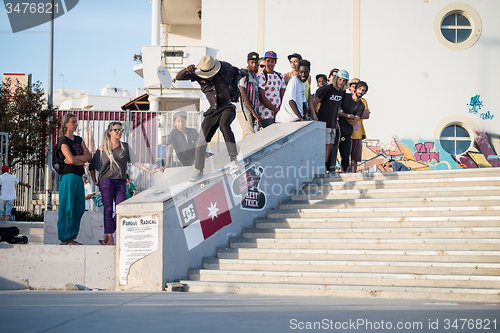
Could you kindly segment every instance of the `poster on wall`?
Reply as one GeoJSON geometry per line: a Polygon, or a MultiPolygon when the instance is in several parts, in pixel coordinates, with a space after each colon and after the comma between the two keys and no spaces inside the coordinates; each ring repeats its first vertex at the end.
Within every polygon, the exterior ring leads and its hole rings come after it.
{"type": "Polygon", "coordinates": [[[223,181],[221,181],[176,207],[179,220],[183,229],[189,251],[195,247],[224,227],[232,223],[230,212],[223,181]]]}
{"type": "Polygon", "coordinates": [[[128,285],[128,275],[132,264],[150,254],[158,249],[159,236],[158,225],[158,217],[154,215],[135,218],[122,218],[120,222],[120,238],[119,281],[120,285],[128,285]]]}
{"type": "Polygon", "coordinates": [[[240,175],[233,180],[232,186],[233,194],[236,196],[241,196],[241,209],[248,210],[261,210],[265,208],[266,202],[266,194],[258,189],[263,175],[264,169],[262,166],[257,166],[253,165],[247,169],[240,175]]]}

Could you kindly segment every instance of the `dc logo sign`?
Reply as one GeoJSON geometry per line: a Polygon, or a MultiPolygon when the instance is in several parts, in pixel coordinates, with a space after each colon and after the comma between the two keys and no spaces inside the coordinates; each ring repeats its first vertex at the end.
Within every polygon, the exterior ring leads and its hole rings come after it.
{"type": "Polygon", "coordinates": [[[4,0],[6,10],[10,23],[13,34],[14,33],[32,28],[50,21],[52,18],[56,19],[72,9],[78,4],[79,0],[40,0],[36,1],[30,0],[4,0]]]}

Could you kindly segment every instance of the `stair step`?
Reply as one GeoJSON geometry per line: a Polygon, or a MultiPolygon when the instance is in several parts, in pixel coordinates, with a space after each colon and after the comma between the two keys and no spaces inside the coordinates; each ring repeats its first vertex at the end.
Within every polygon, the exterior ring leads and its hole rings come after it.
{"type": "Polygon", "coordinates": [[[500,195],[500,186],[465,186],[453,188],[432,187],[414,188],[397,188],[391,189],[383,188],[365,189],[367,188],[357,189],[350,189],[334,190],[314,188],[303,188],[291,191],[291,196],[292,200],[297,199],[342,199],[365,198],[396,198],[407,197],[420,198],[444,196],[449,197],[461,196],[465,193],[472,197],[477,196],[500,195]]]}
{"type": "Polygon", "coordinates": [[[377,188],[398,188],[441,187],[452,187],[467,186],[471,185],[476,186],[486,185],[484,186],[500,185],[500,176],[486,176],[482,177],[464,177],[442,178],[403,179],[356,180],[344,181],[331,181],[323,179],[319,179],[315,181],[307,182],[303,183],[303,188],[313,187],[318,188],[340,189],[344,190],[364,188],[366,189],[377,188]]]}
{"type": "Polygon", "coordinates": [[[385,273],[403,273],[426,274],[447,274],[470,275],[500,275],[500,263],[460,263],[438,262],[400,262],[378,261],[344,261],[282,260],[223,259],[213,258],[205,258],[203,264],[204,269],[238,270],[257,271],[291,271],[340,272],[362,272],[385,273]]]}
{"type": "Polygon", "coordinates": [[[255,221],[255,228],[281,228],[285,227],[293,229],[294,228],[364,228],[371,227],[375,228],[382,227],[392,228],[397,227],[488,227],[500,226],[500,218],[497,216],[464,216],[442,217],[428,217],[417,216],[404,218],[398,217],[335,217],[321,218],[257,218],[255,221]]]}
{"type": "Polygon", "coordinates": [[[305,209],[317,208],[322,209],[327,208],[358,207],[356,208],[375,207],[422,207],[443,206],[450,207],[459,206],[463,207],[468,206],[491,206],[498,205],[500,201],[500,196],[458,197],[437,197],[415,198],[390,198],[368,199],[364,198],[356,199],[323,199],[307,200],[295,198],[290,200],[280,200],[279,209],[288,209],[307,208],[305,209]]]}
{"type": "Polygon", "coordinates": [[[478,168],[474,169],[466,169],[444,170],[432,170],[426,171],[426,170],[415,172],[387,172],[381,173],[377,172],[373,173],[366,172],[360,173],[349,173],[345,174],[337,173],[314,175],[314,181],[319,180],[325,180],[341,182],[356,180],[396,180],[419,179],[425,179],[432,178],[436,179],[462,177],[469,177],[500,176],[500,169],[496,168],[478,168]]]}
{"type": "Polygon", "coordinates": [[[242,282],[273,283],[339,284],[358,285],[393,285],[439,287],[445,287],[452,284],[456,287],[463,288],[489,288],[500,289],[500,276],[481,276],[441,274],[366,273],[348,272],[320,272],[298,271],[294,272],[270,271],[250,271],[220,270],[190,269],[189,274],[190,280],[199,281],[219,281],[242,282]]]}
{"type": "Polygon", "coordinates": [[[341,238],[372,238],[376,237],[385,238],[458,238],[496,238],[500,239],[500,227],[454,228],[449,227],[445,228],[382,228],[332,229],[288,229],[284,228],[276,229],[250,228],[244,228],[242,235],[243,238],[274,238],[278,239],[285,238],[319,238],[332,239],[341,238]]]}
{"type": "Polygon", "coordinates": [[[44,222],[34,221],[1,221],[0,223],[0,227],[8,227],[15,226],[19,228],[39,228],[43,229],[44,227],[44,222]]]}
{"type": "Polygon", "coordinates": [[[420,262],[424,261],[441,262],[466,262],[489,263],[496,263],[500,262],[500,251],[477,251],[443,250],[439,251],[433,250],[369,250],[357,249],[347,250],[335,249],[331,250],[327,249],[270,249],[226,248],[220,249],[217,253],[217,257],[223,259],[247,259],[300,260],[379,260],[382,258],[387,261],[413,261],[420,262]]]}
{"type": "Polygon", "coordinates": [[[188,285],[187,291],[194,292],[229,293],[242,294],[296,296],[321,296],[340,297],[393,299],[438,300],[469,302],[477,302],[500,303],[500,289],[448,288],[450,287],[436,288],[424,287],[378,286],[364,286],[312,284],[286,284],[252,283],[211,282],[195,281],[182,281],[180,282],[188,285]]]}
{"type": "Polygon", "coordinates": [[[443,239],[439,238],[417,239],[363,238],[365,239],[357,238],[333,239],[317,238],[313,239],[309,238],[294,239],[286,238],[282,239],[266,238],[230,238],[230,248],[248,248],[271,249],[322,249],[326,250],[330,249],[377,250],[432,250],[436,251],[449,250],[484,251],[500,251],[500,241],[497,239],[443,239]]]}
{"type": "Polygon", "coordinates": [[[389,208],[385,207],[381,208],[341,208],[319,209],[269,209],[267,213],[267,217],[272,218],[295,217],[329,217],[333,216],[340,217],[397,217],[420,216],[500,216],[500,206],[471,206],[469,207],[403,207],[389,208]]]}

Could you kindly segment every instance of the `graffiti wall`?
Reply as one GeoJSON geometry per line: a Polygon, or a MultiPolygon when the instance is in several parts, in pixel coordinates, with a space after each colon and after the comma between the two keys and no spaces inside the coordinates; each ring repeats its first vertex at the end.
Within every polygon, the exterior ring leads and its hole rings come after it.
{"type": "Polygon", "coordinates": [[[383,165],[387,158],[400,161],[412,169],[417,170],[434,170],[470,168],[500,167],[500,135],[483,132],[477,132],[472,145],[465,153],[458,155],[453,155],[447,152],[441,145],[440,140],[400,139],[395,137],[391,143],[384,144],[376,140],[363,140],[363,148],[362,161],[358,169],[362,171],[368,170],[385,172],[390,170],[386,170],[383,165]]]}
{"type": "Polygon", "coordinates": [[[500,135],[486,131],[478,130],[477,122],[481,123],[481,127],[490,126],[494,116],[490,103],[484,102],[479,93],[464,101],[463,108],[460,115],[444,118],[441,124],[436,125],[440,134],[435,133],[440,139],[435,140],[402,138],[394,137],[391,143],[383,143],[378,140],[363,140],[362,162],[357,169],[363,171],[369,170],[373,172],[378,171],[384,172],[393,170],[384,168],[384,164],[387,159],[398,160],[413,170],[434,170],[468,168],[500,167],[500,135]],[[466,122],[470,126],[463,126],[466,122]]]}

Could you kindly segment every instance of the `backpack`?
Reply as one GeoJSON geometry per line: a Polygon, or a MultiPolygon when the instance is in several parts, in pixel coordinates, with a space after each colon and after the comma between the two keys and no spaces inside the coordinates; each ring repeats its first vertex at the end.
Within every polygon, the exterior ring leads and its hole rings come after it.
{"type": "Polygon", "coordinates": [[[237,69],[239,68],[233,66],[233,73],[231,82],[228,87],[229,89],[230,98],[231,102],[238,102],[240,99],[239,80],[240,81],[242,77],[248,77],[249,73],[246,69],[237,69]]]}
{"type": "MultiPolygon", "coordinates": [[[[266,85],[268,81],[268,74],[265,68],[263,71],[265,78],[264,86],[265,85],[266,85]]],[[[282,75],[281,74],[281,73],[275,71],[274,73],[278,75],[280,79],[283,79],[282,75]]]]}
{"type": "Polygon", "coordinates": [[[52,154],[52,166],[55,171],[60,175],[62,174],[64,163],[65,165],[64,160],[63,161],[60,157],[60,147],[59,142],[53,147],[52,154]]]}

